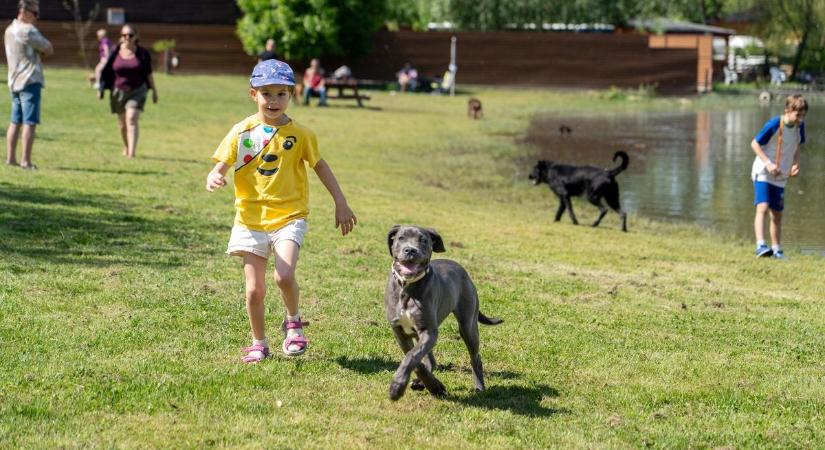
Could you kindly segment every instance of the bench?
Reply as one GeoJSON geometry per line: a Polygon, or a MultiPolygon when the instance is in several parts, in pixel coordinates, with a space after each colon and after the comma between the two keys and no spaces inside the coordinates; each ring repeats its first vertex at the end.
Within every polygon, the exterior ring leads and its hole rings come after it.
{"type": "MultiPolygon", "coordinates": [[[[327,89],[327,100],[341,99],[342,100],[355,99],[359,107],[363,107],[363,101],[370,100],[370,96],[359,92],[360,81],[354,78],[342,79],[326,78],[324,82],[327,89]]],[[[294,98],[298,101],[303,97],[303,86],[300,84],[296,84],[295,94],[294,98]]],[[[318,93],[313,91],[313,97],[318,97],[318,93]]]]}

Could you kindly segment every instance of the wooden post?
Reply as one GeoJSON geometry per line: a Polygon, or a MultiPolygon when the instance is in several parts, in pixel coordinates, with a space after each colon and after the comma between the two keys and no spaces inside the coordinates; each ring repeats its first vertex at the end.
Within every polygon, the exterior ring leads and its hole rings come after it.
{"type": "Polygon", "coordinates": [[[456,36],[452,36],[451,41],[451,60],[450,64],[449,69],[452,75],[451,79],[450,94],[451,97],[455,95],[456,75],[457,70],[456,59],[456,48],[457,40],[456,36]]]}

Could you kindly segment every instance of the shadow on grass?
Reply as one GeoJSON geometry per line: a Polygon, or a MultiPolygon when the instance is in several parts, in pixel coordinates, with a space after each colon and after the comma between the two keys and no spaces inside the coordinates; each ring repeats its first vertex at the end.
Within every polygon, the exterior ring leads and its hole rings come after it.
{"type": "Polygon", "coordinates": [[[78,172],[101,173],[121,175],[153,176],[164,175],[168,175],[167,172],[143,170],[111,170],[95,168],[67,167],[57,167],[57,170],[78,172]]]}
{"type": "MultiPolygon", "coordinates": [[[[493,378],[498,379],[516,379],[522,377],[518,373],[510,371],[501,371],[485,369],[484,370],[485,379],[493,378]]],[[[441,364],[437,362],[437,371],[453,371],[465,373],[471,376],[472,372],[468,359],[466,366],[455,367],[452,363],[441,364]]]]}
{"type": "MultiPolygon", "coordinates": [[[[540,404],[543,399],[549,397],[558,397],[559,393],[556,389],[548,386],[489,386],[489,381],[493,379],[512,379],[521,377],[516,373],[507,371],[485,371],[485,377],[488,382],[488,388],[484,392],[474,393],[469,396],[454,396],[449,394],[444,398],[449,401],[473,407],[495,410],[506,410],[516,414],[537,417],[544,417],[567,412],[568,410],[544,407],[540,404]]],[[[383,372],[394,372],[400,362],[383,357],[372,356],[363,358],[350,358],[342,355],[336,360],[341,367],[363,374],[373,374],[383,372]]],[[[439,365],[435,373],[437,377],[439,370],[453,370],[452,363],[444,366],[439,365]]],[[[460,371],[467,372],[469,381],[470,372],[469,369],[460,371]]]]}
{"type": "MultiPolygon", "coordinates": [[[[321,108],[336,109],[353,109],[360,110],[379,111],[383,111],[383,107],[367,105],[359,106],[354,103],[352,104],[329,104],[321,108]]],[[[301,105],[305,108],[308,107],[317,108],[318,106],[314,104],[310,105],[301,105]]]]}
{"type": "Polygon", "coordinates": [[[152,217],[150,213],[142,214],[135,211],[135,206],[120,198],[104,194],[92,194],[73,190],[23,186],[0,182],[0,254],[50,262],[104,266],[115,264],[136,264],[150,266],[178,266],[199,251],[191,245],[200,241],[192,225],[182,218],[172,216],[152,217]]]}
{"type": "Polygon", "coordinates": [[[545,417],[570,412],[565,409],[549,408],[541,405],[541,401],[547,397],[558,397],[558,391],[553,387],[539,385],[530,387],[520,386],[489,386],[484,392],[476,393],[466,397],[459,397],[448,394],[445,399],[454,402],[473,407],[494,410],[506,410],[515,414],[534,417],[545,417]]]}
{"type": "MultiPolygon", "coordinates": [[[[364,358],[349,358],[345,356],[337,358],[338,364],[347,369],[364,374],[373,374],[381,372],[394,372],[401,362],[401,354],[397,360],[392,360],[388,358],[372,356],[364,358]]],[[[489,378],[504,379],[515,379],[521,377],[517,373],[509,371],[493,371],[485,370],[485,376],[489,378]]],[[[443,364],[437,363],[435,372],[437,376],[439,371],[456,371],[471,374],[469,363],[467,367],[461,367],[457,368],[451,363],[443,364]]]]}
{"type": "Polygon", "coordinates": [[[210,164],[211,160],[207,158],[203,160],[190,159],[171,157],[147,156],[138,156],[138,158],[144,160],[168,162],[197,164],[207,166],[211,165],[210,164]]]}
{"type": "Polygon", "coordinates": [[[377,106],[363,105],[365,106],[351,105],[340,105],[339,107],[351,109],[357,109],[375,111],[383,111],[383,108],[377,106]]]}
{"type": "MultiPolygon", "coordinates": [[[[567,410],[544,407],[540,402],[546,397],[558,397],[558,391],[554,388],[547,386],[489,386],[490,380],[519,378],[518,374],[509,371],[495,372],[484,371],[488,386],[487,390],[481,393],[474,393],[468,396],[456,396],[449,394],[443,399],[468,406],[493,410],[506,410],[516,414],[537,417],[544,417],[567,412],[567,410]]],[[[400,362],[381,357],[372,356],[363,358],[350,358],[342,355],[336,360],[341,367],[363,374],[374,374],[384,372],[394,372],[400,362]]],[[[435,373],[438,377],[438,371],[445,370],[452,370],[452,365],[440,366],[435,373]]],[[[469,368],[467,369],[467,380],[471,380],[469,368]]]]}
{"type": "Polygon", "coordinates": [[[401,361],[393,361],[387,358],[373,356],[364,358],[350,358],[345,356],[341,356],[336,360],[341,367],[363,374],[373,374],[381,372],[394,372],[401,361]]]}

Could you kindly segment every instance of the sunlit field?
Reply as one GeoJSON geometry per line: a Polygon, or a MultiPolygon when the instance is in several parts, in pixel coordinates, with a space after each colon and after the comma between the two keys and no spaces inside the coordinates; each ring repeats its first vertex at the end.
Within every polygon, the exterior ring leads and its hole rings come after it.
{"type": "MultiPolygon", "coordinates": [[[[244,76],[157,76],[160,103],[146,106],[136,160],[124,159],[115,119],[77,70],[47,68],[42,121],[33,153],[37,171],[0,166],[0,448],[205,448],[460,448],[819,447],[825,438],[825,322],[821,257],[793,253],[787,262],[753,258],[751,242],[684,224],[665,224],[629,216],[627,234],[611,212],[598,228],[551,222],[557,203],[546,186],[532,187],[522,160],[529,151],[518,143],[534,113],[712,108],[736,98],[658,99],[584,92],[513,89],[470,89],[455,97],[373,92],[364,109],[350,101],[332,101],[330,108],[292,106],[287,114],[317,132],[322,156],[329,162],[359,220],[355,232],[343,238],[334,227],[332,200],[312,171],[310,229],[297,269],[309,350],[299,358],[274,357],[252,366],[240,363],[240,348],[250,343],[240,262],[224,254],[234,214],[232,187],[210,194],[203,189],[214,149],[233,124],[255,111],[244,76]],[[483,313],[506,320],[502,325],[480,329],[487,392],[473,393],[469,359],[453,318],[445,320],[435,352],[439,364],[436,374],[449,390],[445,399],[410,390],[397,403],[388,400],[389,381],[402,356],[383,314],[383,292],[390,265],[385,233],[393,224],[417,224],[438,229],[448,250],[436,257],[454,259],[466,267],[478,286],[483,313]],[[470,94],[484,101],[484,119],[473,122],[465,113],[470,94]]],[[[283,310],[275,283],[269,284],[267,319],[270,339],[278,348],[283,310]]],[[[598,210],[579,200],[576,211],[583,225],[595,219],[598,210]]],[[[0,102],[0,117],[9,117],[8,97],[0,102]]]]}

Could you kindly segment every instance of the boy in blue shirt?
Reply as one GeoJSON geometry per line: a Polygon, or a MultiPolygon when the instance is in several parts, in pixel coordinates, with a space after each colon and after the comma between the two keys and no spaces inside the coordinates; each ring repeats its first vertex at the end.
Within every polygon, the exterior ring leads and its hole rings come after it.
{"type": "Polygon", "coordinates": [[[751,146],[756,155],[752,168],[751,176],[754,186],[754,202],[756,209],[754,224],[757,257],[772,257],[781,259],[785,257],[780,244],[782,212],[784,208],[784,188],[789,177],[794,177],[799,174],[800,152],[800,145],[806,143],[804,121],[808,108],[808,102],[800,95],[791,95],[786,100],[783,114],[768,120],[752,142],[751,146]],[[772,246],[767,245],[764,238],[764,219],[769,211],[771,220],[770,231],[772,246]]]}

